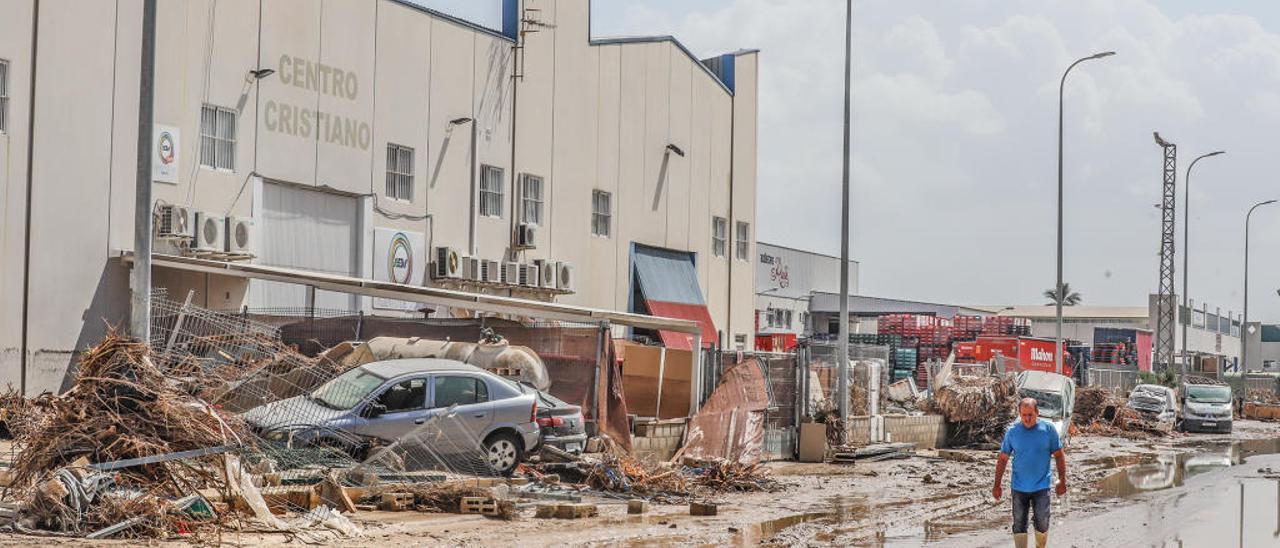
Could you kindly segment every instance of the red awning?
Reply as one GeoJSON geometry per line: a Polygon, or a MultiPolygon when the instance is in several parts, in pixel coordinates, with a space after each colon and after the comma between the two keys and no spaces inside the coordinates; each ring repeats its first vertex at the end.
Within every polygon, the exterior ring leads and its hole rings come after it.
{"type": "MultiPolygon", "coordinates": [[[[702,332],[702,344],[705,347],[716,343],[716,334],[713,321],[706,305],[702,304],[691,304],[646,300],[646,304],[651,315],[665,317],[690,320],[698,322],[702,332]]],[[[660,337],[667,348],[673,349],[692,350],[694,335],[670,331],[659,331],[660,337]]]]}

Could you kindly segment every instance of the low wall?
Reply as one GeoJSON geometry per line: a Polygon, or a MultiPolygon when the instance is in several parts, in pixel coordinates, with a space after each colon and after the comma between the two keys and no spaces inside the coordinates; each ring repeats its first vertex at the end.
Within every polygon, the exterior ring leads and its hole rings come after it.
{"type": "Polygon", "coordinates": [[[642,460],[661,461],[669,460],[681,446],[685,432],[687,419],[672,419],[670,420],[637,422],[634,428],[635,432],[632,438],[632,455],[642,460]]]}
{"type": "MultiPolygon", "coordinates": [[[[896,443],[902,442],[913,443],[920,449],[933,449],[945,447],[947,431],[945,422],[941,415],[928,415],[916,416],[893,414],[883,416],[885,429],[889,441],[896,443]]],[[[848,428],[848,440],[851,445],[866,445],[870,443],[870,416],[850,417],[848,428]]]]}

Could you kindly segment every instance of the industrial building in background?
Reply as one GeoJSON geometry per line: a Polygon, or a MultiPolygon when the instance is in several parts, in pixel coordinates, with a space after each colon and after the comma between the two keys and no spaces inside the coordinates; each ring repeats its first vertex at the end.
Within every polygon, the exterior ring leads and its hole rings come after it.
{"type": "MultiPolygon", "coordinates": [[[[589,0],[504,0],[501,29],[490,29],[407,1],[160,1],[156,17],[153,170],[154,251],[158,257],[182,257],[189,262],[157,261],[152,284],[179,296],[194,291],[194,304],[218,310],[324,308],[394,316],[459,317],[467,311],[319,289],[297,273],[418,286],[696,320],[702,324],[702,344],[752,349],[754,329],[758,55],[748,50],[700,60],[671,36],[607,39],[591,37],[589,0]],[[252,265],[238,276],[219,276],[209,264],[252,265]]],[[[109,325],[124,325],[129,311],[128,262],[133,243],[142,3],[14,0],[0,5],[0,65],[5,71],[0,133],[0,183],[7,199],[0,206],[0,379],[31,394],[64,388],[75,354],[101,338],[109,325]]],[[[694,344],[686,333],[614,333],[646,336],[678,348],[694,344]]]]}
{"type": "MultiPolygon", "coordinates": [[[[816,325],[811,321],[811,306],[814,296],[820,293],[839,294],[840,280],[840,261],[839,257],[759,241],[755,261],[755,323],[757,338],[756,349],[779,352],[788,350],[795,345],[799,337],[814,334],[816,325]]],[[[859,267],[858,261],[850,261],[848,285],[852,294],[858,293],[859,267]]]]}

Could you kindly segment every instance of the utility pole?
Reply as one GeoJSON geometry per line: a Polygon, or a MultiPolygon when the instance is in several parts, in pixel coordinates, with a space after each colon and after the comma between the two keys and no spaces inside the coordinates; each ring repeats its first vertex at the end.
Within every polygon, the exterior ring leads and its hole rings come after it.
{"type": "Polygon", "coordinates": [[[136,181],[135,192],[134,248],[131,276],[132,296],[130,311],[130,334],[143,342],[149,342],[151,297],[152,211],[152,155],[154,119],[153,111],[154,101],[156,21],[156,0],[144,0],[141,57],[136,181]]]}
{"type": "Polygon", "coordinates": [[[840,304],[837,354],[838,380],[837,384],[838,408],[843,428],[840,433],[840,438],[843,442],[847,436],[849,409],[849,286],[848,282],[849,272],[850,191],[851,107],[852,6],[852,0],[846,0],[845,82],[844,99],[841,223],[840,276],[840,304]]]}
{"type": "Polygon", "coordinates": [[[1177,145],[1163,140],[1158,133],[1154,133],[1154,139],[1163,150],[1163,177],[1161,210],[1162,222],[1157,308],[1155,355],[1157,363],[1163,363],[1167,367],[1172,367],[1175,347],[1176,319],[1179,315],[1176,311],[1177,305],[1174,287],[1175,279],[1176,231],[1176,167],[1177,145]]]}

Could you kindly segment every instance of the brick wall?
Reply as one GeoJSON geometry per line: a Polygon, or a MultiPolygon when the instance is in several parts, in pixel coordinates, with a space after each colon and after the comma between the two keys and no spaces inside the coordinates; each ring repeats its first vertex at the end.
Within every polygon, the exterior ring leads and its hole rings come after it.
{"type": "MultiPolygon", "coordinates": [[[[910,416],[906,415],[884,415],[885,430],[892,442],[904,442],[915,443],[918,449],[932,449],[946,446],[946,426],[941,415],[910,416]]],[[[865,445],[869,443],[870,417],[850,417],[848,438],[851,445],[865,445]]]]}
{"type": "Polygon", "coordinates": [[[633,455],[641,460],[660,461],[669,460],[681,446],[685,432],[687,419],[673,419],[658,421],[636,422],[632,442],[633,455]]]}

